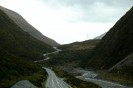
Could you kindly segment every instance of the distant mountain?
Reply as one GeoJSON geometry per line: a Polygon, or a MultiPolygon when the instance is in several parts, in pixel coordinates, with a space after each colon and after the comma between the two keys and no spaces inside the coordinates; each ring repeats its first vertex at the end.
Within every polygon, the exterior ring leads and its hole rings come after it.
{"type": "Polygon", "coordinates": [[[87,58],[88,54],[89,53],[93,50],[100,41],[101,40],[88,40],[86,41],[80,42],[76,42],[69,44],[62,45],[57,47],[62,50],[58,55],[55,55],[51,58],[50,63],[53,65],[51,66],[56,65],[65,65],[69,64],[70,65],[64,68],[68,69],[66,68],[71,69],[73,68],[70,66],[75,66],[80,64],[81,61],[87,58]]]}
{"type": "Polygon", "coordinates": [[[94,38],[95,39],[101,39],[107,34],[105,33],[103,34],[101,34],[101,35],[94,38]]]}
{"type": "Polygon", "coordinates": [[[93,51],[93,52],[88,59],[88,61],[87,66],[90,67],[101,69],[108,69],[110,68],[128,56],[132,53],[133,53],[133,6],[119,21],[115,24],[113,28],[112,27],[108,33],[107,31],[107,34],[103,38],[96,48],[93,51]]]}
{"type": "Polygon", "coordinates": [[[41,41],[42,41],[52,46],[59,46],[59,44],[55,41],[45,36],[32,26],[25,20],[22,16],[15,12],[10,10],[3,7],[0,7],[0,9],[4,11],[18,26],[22,28],[20,29],[22,29],[30,34],[34,37],[41,41]]]}
{"type": "Polygon", "coordinates": [[[98,39],[94,39],[92,40],[88,40],[80,42],[75,42],[68,44],[67,44],[60,46],[59,47],[66,50],[78,51],[79,50],[92,50],[95,46],[96,48],[96,45],[101,41],[98,39]]]}

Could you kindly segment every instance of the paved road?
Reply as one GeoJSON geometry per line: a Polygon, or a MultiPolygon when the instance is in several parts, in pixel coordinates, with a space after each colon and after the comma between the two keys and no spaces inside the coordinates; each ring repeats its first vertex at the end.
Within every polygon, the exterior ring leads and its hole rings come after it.
{"type": "Polygon", "coordinates": [[[49,53],[44,54],[42,55],[46,58],[45,59],[34,61],[35,63],[45,61],[51,59],[47,56],[51,54],[56,54],[60,52],[61,50],[56,47],[53,47],[56,51],[49,53]]]}
{"type": "Polygon", "coordinates": [[[61,79],[57,77],[53,71],[51,69],[45,68],[48,74],[48,78],[46,84],[46,88],[73,88],[71,87],[65,82],[61,79]]]}
{"type": "MultiPolygon", "coordinates": [[[[83,74],[83,76],[78,76],[77,78],[81,79],[81,80],[88,81],[96,84],[102,87],[102,88],[133,88],[133,87],[127,87],[127,86],[120,85],[121,84],[113,83],[114,82],[104,81],[104,80],[97,79],[95,77],[92,77],[92,73],[91,76],[89,76],[90,74],[89,74],[91,72],[83,74]]],[[[94,76],[95,76],[95,75],[94,76]]]]}

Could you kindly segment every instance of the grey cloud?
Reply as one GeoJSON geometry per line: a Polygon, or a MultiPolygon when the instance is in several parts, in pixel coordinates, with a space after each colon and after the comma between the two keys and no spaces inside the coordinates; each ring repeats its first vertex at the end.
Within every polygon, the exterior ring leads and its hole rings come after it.
{"type": "Polygon", "coordinates": [[[55,4],[59,3],[57,4],[68,5],[72,5],[79,4],[84,5],[89,3],[93,3],[93,0],[43,0],[48,2],[51,3],[57,3],[55,4]]]}
{"type": "Polygon", "coordinates": [[[103,2],[104,2],[109,5],[116,6],[124,7],[131,6],[133,5],[133,1],[131,0],[99,0],[103,2]]]}
{"type": "Polygon", "coordinates": [[[50,3],[65,5],[74,6],[75,5],[79,5],[85,7],[83,6],[93,5],[93,4],[98,2],[102,2],[109,5],[114,6],[122,6],[120,7],[132,6],[133,5],[133,1],[131,0],[43,0],[50,3]]]}
{"type": "MultiPolygon", "coordinates": [[[[76,18],[80,21],[84,21],[99,22],[113,22],[119,19],[119,16],[123,16],[120,14],[124,14],[126,10],[130,8],[133,4],[133,1],[131,0],[43,0],[52,6],[57,6],[61,7],[64,6],[68,6],[72,8],[78,7],[79,12],[83,13],[84,15],[80,18],[76,18]],[[116,9],[116,11],[111,13],[114,13],[110,15],[111,14],[105,11],[98,12],[100,11],[98,11],[99,9],[96,4],[97,3],[102,3],[106,6],[103,8],[107,8],[109,11],[111,9],[116,9]],[[93,10],[92,8],[93,6],[93,10]],[[108,8],[106,7],[110,7],[108,8]]],[[[100,10],[102,10],[101,8],[100,10]]]]}

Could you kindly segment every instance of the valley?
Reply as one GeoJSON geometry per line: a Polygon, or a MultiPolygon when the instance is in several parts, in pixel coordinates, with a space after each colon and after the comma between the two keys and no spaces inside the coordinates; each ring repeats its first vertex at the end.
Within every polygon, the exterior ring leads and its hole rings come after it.
{"type": "MultiPolygon", "coordinates": [[[[66,66],[57,66],[56,68],[56,66],[53,68],[60,69],[61,69],[71,74],[72,75],[76,76],[74,77],[80,79],[84,81],[91,82],[98,85],[103,88],[133,88],[133,87],[125,86],[112,81],[112,82],[108,80],[108,81],[105,79],[101,79],[99,76],[100,73],[98,73],[100,72],[96,73],[92,71],[85,70],[79,67],[80,68],[77,68],[65,65],[66,66]]],[[[58,55],[59,55],[59,51],[58,53],[55,54],[58,55]]],[[[49,83],[51,83],[50,81],[49,83]]],[[[61,51],[62,53],[62,50],[61,51]]],[[[45,64],[45,61],[44,62],[45,64]]]]}
{"type": "Polygon", "coordinates": [[[93,39],[87,40],[80,42],[75,42],[68,44],[61,45],[52,39],[49,38],[40,33],[38,30],[33,27],[21,16],[15,12],[12,11],[0,6],[0,67],[1,65],[0,72],[0,88],[31,88],[88,88],[133,88],[133,45],[133,7],[122,17],[116,23],[108,32],[101,35],[93,39]]]}

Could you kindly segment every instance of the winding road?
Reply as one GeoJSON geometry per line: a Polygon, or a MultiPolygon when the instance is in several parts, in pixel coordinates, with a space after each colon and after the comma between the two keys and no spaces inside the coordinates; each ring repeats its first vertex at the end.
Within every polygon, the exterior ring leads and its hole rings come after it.
{"type": "Polygon", "coordinates": [[[51,58],[47,56],[51,54],[56,54],[60,52],[61,50],[56,47],[52,47],[56,50],[53,52],[44,54],[42,55],[46,58],[45,59],[34,61],[36,63],[49,60],[51,58]]]}
{"type": "MultiPolygon", "coordinates": [[[[81,76],[76,77],[82,80],[91,82],[96,84],[102,87],[103,88],[133,88],[133,87],[129,87],[125,86],[115,83],[103,80],[97,79],[95,78],[98,74],[95,73],[90,71],[84,71],[86,70],[82,71],[85,73],[81,76]]],[[[65,82],[61,79],[57,77],[55,73],[51,70],[51,69],[45,68],[42,69],[46,69],[46,70],[48,74],[48,76],[46,84],[46,88],[73,88],[70,86],[65,82]]],[[[34,62],[40,62],[51,59],[47,56],[51,54],[56,54],[61,51],[61,50],[56,47],[53,47],[56,51],[50,53],[44,54],[42,55],[46,58],[45,59],[37,61],[34,62]]]]}
{"type": "Polygon", "coordinates": [[[46,84],[46,88],[73,88],[70,86],[65,82],[61,79],[57,77],[55,73],[50,69],[46,68],[42,68],[45,69],[46,69],[46,70],[48,74],[48,76],[46,84]]]}
{"type": "MultiPolygon", "coordinates": [[[[57,77],[55,73],[50,69],[42,67],[42,68],[46,70],[48,74],[48,76],[46,84],[46,88],[72,88],[72,87],[68,85],[68,84],[61,79],[57,77]]],[[[51,58],[47,55],[53,54],[56,54],[60,52],[61,50],[56,47],[53,47],[56,51],[49,53],[44,54],[42,55],[46,58],[42,60],[35,61],[33,62],[37,62],[35,63],[45,61],[50,59],[51,58]]]]}

